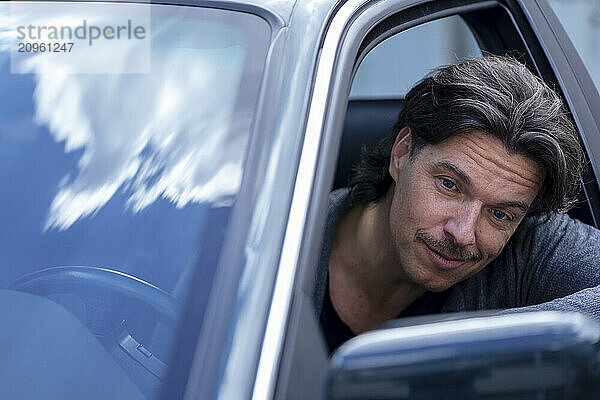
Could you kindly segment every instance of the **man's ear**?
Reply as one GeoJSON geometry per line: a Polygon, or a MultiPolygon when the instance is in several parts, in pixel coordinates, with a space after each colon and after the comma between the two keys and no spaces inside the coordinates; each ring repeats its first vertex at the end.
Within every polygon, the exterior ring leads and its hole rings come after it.
{"type": "Polygon", "coordinates": [[[409,155],[411,147],[411,131],[409,127],[403,127],[398,133],[391,151],[390,157],[389,172],[395,182],[397,182],[401,170],[409,155]]]}

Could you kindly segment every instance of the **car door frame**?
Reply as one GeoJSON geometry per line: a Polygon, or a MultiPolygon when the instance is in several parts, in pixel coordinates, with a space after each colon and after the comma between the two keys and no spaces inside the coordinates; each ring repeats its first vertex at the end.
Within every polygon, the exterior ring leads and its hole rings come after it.
{"type": "Polygon", "coordinates": [[[493,0],[487,1],[445,0],[434,2],[413,0],[377,1],[351,0],[342,4],[332,12],[328,28],[323,37],[298,172],[272,303],[268,318],[265,342],[261,351],[253,399],[267,399],[322,398],[327,362],[327,355],[314,313],[312,299],[315,273],[321,246],[326,216],[328,194],[332,184],[351,81],[364,43],[379,42],[400,31],[445,16],[470,13],[500,7],[507,12],[538,74],[547,80],[556,81],[566,100],[590,157],[592,168],[586,187],[594,219],[598,221],[598,185],[594,172],[599,170],[598,157],[591,151],[600,141],[599,125],[590,108],[600,100],[581,87],[581,79],[585,82],[590,77],[575,52],[579,64],[567,61],[574,53],[565,53],[560,32],[561,26],[550,27],[552,11],[540,6],[540,1],[533,2],[493,0]],[[393,27],[377,30],[385,21],[398,16],[407,19],[393,27]],[[577,81],[576,72],[584,76],[577,81]]]}
{"type": "Polygon", "coordinates": [[[551,66],[558,86],[561,91],[582,139],[583,146],[589,161],[588,167],[582,177],[583,189],[591,211],[595,226],[600,228],[600,192],[599,188],[600,176],[600,113],[594,114],[592,110],[600,110],[600,99],[596,86],[592,80],[581,58],[547,0],[537,0],[529,2],[522,0],[518,0],[524,16],[533,30],[529,35],[535,34],[540,46],[551,66]]]}

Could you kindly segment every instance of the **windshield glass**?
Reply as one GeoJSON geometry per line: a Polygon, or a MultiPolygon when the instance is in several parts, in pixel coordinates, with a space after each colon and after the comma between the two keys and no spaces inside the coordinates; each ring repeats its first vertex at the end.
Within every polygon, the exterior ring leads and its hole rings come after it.
{"type": "Polygon", "coordinates": [[[270,28],[265,21],[251,14],[206,8],[134,4],[100,4],[20,3],[0,4],[0,184],[0,300],[2,308],[15,311],[4,314],[0,342],[10,357],[0,357],[0,398],[36,398],[35,390],[42,390],[45,398],[153,398],[169,370],[167,364],[182,301],[192,274],[202,269],[204,287],[193,288],[207,295],[232,208],[239,190],[269,42],[270,28]],[[73,384],[54,385],[58,378],[73,384]],[[35,358],[45,353],[43,364],[35,358]]]}

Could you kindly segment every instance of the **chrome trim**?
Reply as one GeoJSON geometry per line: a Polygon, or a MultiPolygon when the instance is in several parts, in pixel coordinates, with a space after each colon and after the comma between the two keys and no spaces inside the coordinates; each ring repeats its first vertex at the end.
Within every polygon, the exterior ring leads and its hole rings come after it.
{"type": "Polygon", "coordinates": [[[369,1],[366,0],[350,0],[340,8],[334,17],[326,34],[317,67],[314,88],[309,110],[305,136],[287,225],[271,304],[264,339],[261,350],[257,372],[253,390],[252,400],[270,400],[273,396],[282,347],[290,308],[294,279],[296,274],[315,173],[320,145],[322,129],[325,118],[330,89],[330,82],[335,63],[336,55],[342,40],[344,31],[351,18],[359,8],[369,1]]]}
{"type": "Polygon", "coordinates": [[[600,333],[595,325],[589,323],[589,319],[581,314],[573,312],[541,311],[532,312],[512,313],[497,315],[428,323],[420,325],[377,330],[361,334],[345,343],[340,347],[336,354],[343,355],[360,351],[368,352],[373,346],[383,346],[390,342],[403,342],[414,339],[432,338],[438,336],[453,336],[460,337],[464,333],[485,332],[488,338],[493,338],[495,333],[501,337],[505,336],[505,330],[518,327],[522,336],[532,332],[538,332],[542,327],[559,323],[580,327],[579,338],[596,344],[600,339],[600,333]]]}

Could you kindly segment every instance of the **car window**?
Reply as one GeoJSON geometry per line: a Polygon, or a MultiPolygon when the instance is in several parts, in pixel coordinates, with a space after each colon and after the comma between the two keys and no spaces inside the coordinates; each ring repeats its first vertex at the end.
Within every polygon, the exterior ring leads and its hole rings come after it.
{"type": "Polygon", "coordinates": [[[578,52],[590,75],[597,88],[600,88],[600,3],[592,0],[550,0],[548,1],[578,52]]]}
{"type": "Polygon", "coordinates": [[[434,69],[442,65],[450,64],[458,60],[479,57],[482,53],[473,34],[460,16],[451,16],[422,24],[394,35],[376,46],[362,61],[358,68],[352,84],[335,179],[333,188],[339,188],[347,185],[353,167],[357,161],[363,145],[374,144],[391,133],[394,124],[402,105],[401,101],[412,86],[434,69]]]}
{"type": "MultiPolygon", "coordinates": [[[[201,274],[204,279],[193,290],[207,299],[229,219],[239,194],[271,31],[265,19],[239,12],[205,8],[131,4],[32,4],[14,2],[0,5],[0,178],[0,303],[16,312],[0,323],[3,327],[2,354],[10,350],[11,358],[0,357],[0,398],[35,398],[35,390],[46,390],[45,398],[85,399],[100,386],[96,398],[153,398],[168,374],[170,355],[191,276],[201,274]],[[51,370],[27,368],[30,353],[52,347],[53,351],[46,352],[51,370]],[[75,353],[70,359],[69,343],[82,343],[75,353]],[[57,340],[37,345],[46,333],[57,340]]],[[[206,300],[194,309],[194,318],[202,319],[206,300]]]]}
{"type": "Polygon", "coordinates": [[[462,59],[480,57],[482,54],[472,33],[464,21],[459,16],[451,16],[420,25],[397,34],[376,46],[362,61],[357,71],[351,90],[350,99],[397,98],[402,98],[411,87],[426,74],[441,65],[449,64],[462,59]]]}

